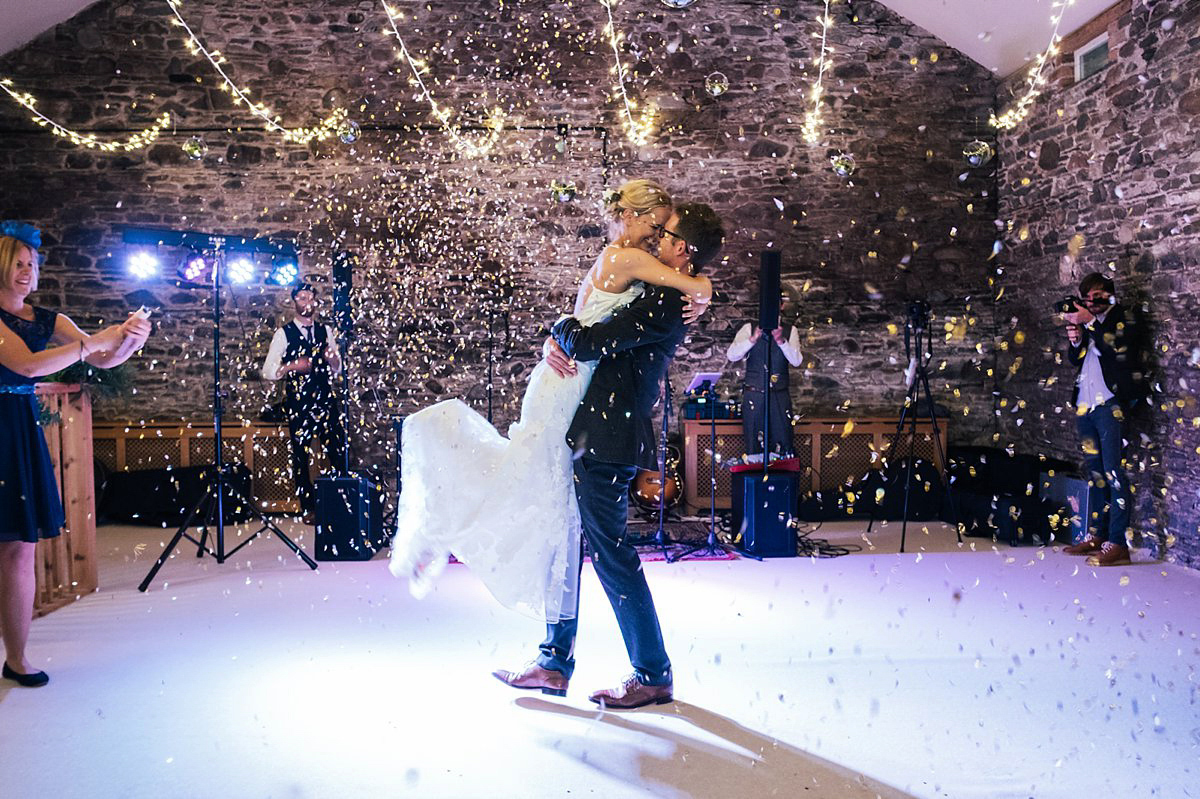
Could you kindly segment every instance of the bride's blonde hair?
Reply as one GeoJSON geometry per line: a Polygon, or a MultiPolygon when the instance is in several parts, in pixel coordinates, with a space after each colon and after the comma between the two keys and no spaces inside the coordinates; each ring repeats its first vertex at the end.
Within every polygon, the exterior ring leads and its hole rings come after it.
{"type": "Polygon", "coordinates": [[[672,207],[672,200],[667,191],[657,182],[647,179],[635,179],[624,182],[619,189],[606,191],[603,200],[603,210],[610,223],[615,222],[624,210],[630,210],[636,214],[642,214],[659,207],[672,207]]]}

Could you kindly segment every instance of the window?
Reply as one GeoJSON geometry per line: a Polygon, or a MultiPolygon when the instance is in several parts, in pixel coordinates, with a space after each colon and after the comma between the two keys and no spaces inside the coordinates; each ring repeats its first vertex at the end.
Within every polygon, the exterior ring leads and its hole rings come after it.
{"type": "Polygon", "coordinates": [[[1108,64],[1108,41],[1107,34],[1103,34],[1076,50],[1074,54],[1075,64],[1075,82],[1080,82],[1103,70],[1108,64]]]}

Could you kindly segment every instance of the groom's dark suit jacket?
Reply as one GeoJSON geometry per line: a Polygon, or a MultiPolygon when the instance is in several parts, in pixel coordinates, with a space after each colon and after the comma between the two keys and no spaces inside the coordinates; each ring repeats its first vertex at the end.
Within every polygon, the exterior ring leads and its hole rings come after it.
{"type": "Polygon", "coordinates": [[[577,454],[609,463],[630,464],[647,469],[657,469],[657,440],[652,419],[654,405],[660,393],[661,382],[676,348],[687,330],[682,318],[683,298],[677,290],[648,285],[643,295],[607,320],[586,328],[570,316],[555,325],[551,334],[568,355],[579,360],[599,360],[590,384],[567,432],[566,441],[577,454]]]}

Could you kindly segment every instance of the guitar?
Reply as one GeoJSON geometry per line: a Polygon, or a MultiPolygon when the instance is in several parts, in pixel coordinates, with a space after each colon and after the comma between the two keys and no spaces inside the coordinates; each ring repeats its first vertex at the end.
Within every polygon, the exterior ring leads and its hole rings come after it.
{"type": "Polygon", "coordinates": [[[678,470],[681,455],[676,447],[668,445],[665,463],[666,467],[665,472],[666,476],[665,485],[659,470],[639,469],[630,487],[630,495],[635,504],[644,510],[656,510],[659,506],[661,493],[664,506],[670,508],[677,504],[681,495],[681,482],[678,470]]]}

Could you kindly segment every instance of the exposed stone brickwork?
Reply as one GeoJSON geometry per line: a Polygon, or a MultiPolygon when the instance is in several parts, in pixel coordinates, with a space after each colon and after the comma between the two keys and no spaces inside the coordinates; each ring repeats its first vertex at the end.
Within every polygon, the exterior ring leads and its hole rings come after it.
{"type": "MultiPolygon", "coordinates": [[[[365,444],[376,451],[387,432],[379,420],[455,395],[483,407],[487,317],[481,277],[487,260],[516,288],[497,316],[497,421],[512,421],[546,324],[570,308],[578,282],[602,245],[594,206],[605,178],[658,176],[682,199],[710,201],[729,223],[725,261],[711,271],[726,297],[694,331],[671,372],[678,388],[697,370],[725,369],[724,351],[738,326],[756,314],[758,254],[769,246],[783,250],[790,320],[802,329],[806,369],[792,381],[798,411],[856,416],[895,413],[903,396],[903,324],[909,300],[928,299],[935,309],[935,391],[952,412],[956,440],[986,441],[993,433],[990,369],[993,325],[987,280],[997,200],[989,177],[965,169],[961,146],[985,131],[997,84],[986,70],[874,2],[855,2],[856,23],[843,8],[832,34],[836,64],[826,80],[825,142],[811,147],[801,139],[819,3],[702,2],[680,13],[648,1],[615,6],[633,93],[662,107],[660,131],[650,146],[635,149],[623,141],[601,3],[447,2],[413,7],[403,29],[409,48],[429,62],[426,79],[439,100],[474,121],[498,103],[524,131],[505,131],[486,159],[457,159],[396,58],[377,2],[192,2],[182,8],[206,42],[226,55],[231,73],[292,125],[311,124],[342,101],[364,128],[357,142],[294,146],[267,132],[220,90],[209,65],[186,51],[163,2],[107,0],[0,61],[0,70],[40,97],[45,112],[79,128],[131,129],[170,109],[178,127],[146,152],[106,156],[70,146],[34,127],[12,106],[0,108],[0,161],[6,172],[2,211],[42,224],[48,236],[41,302],[63,308],[89,326],[143,303],[158,306],[160,329],[139,366],[137,397],[98,412],[116,418],[207,421],[209,365],[208,295],[167,281],[138,285],[124,273],[121,224],[261,235],[294,234],[304,249],[304,270],[327,281],[331,252],[344,246],[365,255],[356,279],[359,335],[353,370],[365,444]],[[832,174],[828,157],[840,149],[854,154],[859,168],[849,181],[832,174]],[[201,162],[188,161],[178,146],[191,135],[203,135],[211,150],[201,162]],[[580,191],[574,203],[552,201],[551,180],[574,180],[580,191]],[[705,75],[720,70],[731,81],[728,93],[714,100],[704,90],[705,75]],[[564,149],[555,146],[558,124],[572,126],[564,149]]],[[[255,416],[271,393],[255,374],[287,292],[258,286],[227,293],[225,353],[232,390],[230,415],[255,416]]],[[[739,370],[730,367],[723,386],[734,389],[739,370]]]]}
{"type": "MultiPolygon", "coordinates": [[[[1012,375],[1004,387],[1009,400],[1025,399],[1027,407],[1005,415],[1005,437],[1021,448],[1078,458],[1072,408],[1067,407],[1073,371],[1059,360],[1065,337],[1049,310],[1052,300],[1075,292],[1081,276],[1096,270],[1114,278],[1122,301],[1142,310],[1149,324],[1154,386],[1153,408],[1132,419],[1130,455],[1138,491],[1136,524],[1141,530],[1177,538],[1170,556],[1195,567],[1200,561],[1200,460],[1200,424],[1194,399],[1200,361],[1200,309],[1196,300],[1200,247],[1200,161],[1196,135],[1200,110],[1200,6],[1192,2],[1133,2],[1109,22],[1110,66],[1078,85],[1065,66],[1023,125],[1000,140],[1004,160],[1001,217],[1009,224],[1011,248],[1005,260],[1003,311],[1011,347],[1003,354],[1012,375]],[[1024,344],[1014,341],[1018,331],[1024,334],[1024,344]]],[[[1022,76],[1015,76],[1007,89],[1017,89],[1022,76]]]]}

